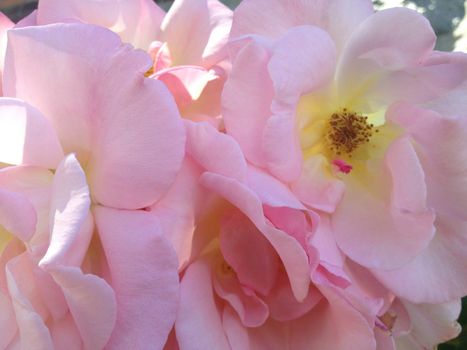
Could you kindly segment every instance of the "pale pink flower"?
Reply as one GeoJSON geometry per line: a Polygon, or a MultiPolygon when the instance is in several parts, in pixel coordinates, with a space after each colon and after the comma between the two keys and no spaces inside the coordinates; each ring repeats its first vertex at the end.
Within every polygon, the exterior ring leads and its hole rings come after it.
{"type": "MultiPolygon", "coordinates": [[[[7,167],[0,170],[1,223],[4,228],[0,234],[0,311],[2,315],[0,322],[0,349],[22,348],[33,349],[62,349],[101,348],[107,343],[114,328],[117,315],[115,292],[104,279],[95,276],[95,270],[86,272],[83,262],[90,257],[86,255],[93,228],[92,218],[89,214],[90,198],[84,174],[75,159],[71,156],[61,163],[54,175],[47,169],[31,166],[19,166],[7,167]]],[[[2,120],[5,113],[5,104],[1,109],[2,120]]],[[[14,117],[22,117],[17,112],[14,117]]]]}
{"type": "MultiPolygon", "coordinates": [[[[106,29],[84,24],[57,24],[16,29],[9,31],[4,77],[4,94],[13,98],[0,98],[0,162],[16,165],[50,174],[47,169],[55,169],[50,206],[35,214],[45,222],[51,216],[51,223],[25,236],[13,226],[10,232],[28,244],[26,252],[3,250],[2,258],[7,269],[18,259],[23,263],[10,279],[5,301],[20,302],[28,307],[9,314],[5,322],[13,328],[17,323],[20,335],[14,340],[26,348],[36,339],[22,319],[32,320],[46,349],[60,344],[49,325],[51,321],[69,317],[58,325],[65,328],[56,332],[60,337],[77,328],[81,338],[70,342],[79,348],[81,340],[86,348],[101,348],[107,343],[111,349],[149,346],[162,347],[174,322],[178,299],[178,280],[176,259],[173,249],[163,236],[157,219],[141,209],[152,204],[165,195],[175,178],[184,156],[185,136],[183,124],[171,95],[161,82],[143,77],[152,63],[147,54],[122,44],[118,36],[106,29]],[[31,270],[49,274],[47,285],[41,280],[31,279],[17,291],[12,283],[31,270]],[[42,288],[52,288],[67,301],[55,315],[54,294],[41,293],[42,288]],[[88,299],[77,299],[85,305],[74,305],[73,293],[80,293],[81,288],[88,289],[88,299]],[[31,251],[31,234],[35,240],[39,236],[43,249],[31,251]],[[103,277],[111,287],[95,276],[82,274],[80,267],[103,277]],[[96,305],[92,295],[105,299],[103,311],[96,305]],[[97,243],[87,251],[95,230],[97,243]],[[27,287],[28,295],[20,292],[27,287]]],[[[13,222],[24,213],[18,211],[13,218],[5,218],[13,222]]],[[[8,174],[17,168],[11,167],[3,170],[8,174]]]]}
{"type": "Polygon", "coordinates": [[[193,119],[205,119],[207,114],[213,117],[220,115],[220,95],[228,66],[226,46],[231,26],[232,11],[217,0],[176,0],[166,14],[151,0],[107,0],[98,2],[89,0],[40,0],[37,12],[31,15],[32,22],[38,25],[75,21],[103,26],[119,34],[122,40],[151,53],[153,67],[147,74],[153,78],[161,80],[169,87],[185,117],[193,119]]]}
{"type": "Polygon", "coordinates": [[[414,303],[446,303],[467,294],[466,206],[467,194],[465,185],[467,161],[465,154],[467,129],[461,99],[467,76],[467,57],[463,54],[433,52],[436,37],[427,20],[412,10],[401,8],[373,12],[371,1],[319,1],[245,0],[235,11],[231,38],[234,61],[232,71],[223,93],[223,103],[226,131],[238,141],[249,162],[265,169],[288,186],[306,206],[330,214],[329,232],[346,257],[371,270],[378,280],[397,296],[414,303]]]}
{"type": "Polygon", "coordinates": [[[287,187],[261,170],[246,163],[238,144],[229,136],[221,133],[208,123],[186,121],[187,135],[187,154],[183,167],[170,191],[163,199],[151,207],[150,213],[158,218],[178,253],[181,278],[180,303],[173,335],[166,348],[195,349],[248,349],[321,348],[374,349],[376,342],[373,336],[377,310],[373,306],[369,312],[365,302],[358,303],[342,288],[349,283],[338,276],[339,271],[321,263],[320,254],[311,243],[320,218],[301,204],[287,187]]]}

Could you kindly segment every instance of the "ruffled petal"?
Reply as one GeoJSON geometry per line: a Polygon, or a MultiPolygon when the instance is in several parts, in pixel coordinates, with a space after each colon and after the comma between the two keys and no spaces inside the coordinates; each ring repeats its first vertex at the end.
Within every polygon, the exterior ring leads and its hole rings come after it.
{"type": "Polygon", "coordinates": [[[41,166],[47,168],[55,168],[63,157],[63,151],[54,129],[49,120],[45,119],[38,110],[24,102],[19,100],[7,98],[0,98],[0,162],[16,165],[26,165],[41,166]]]}
{"type": "Polygon", "coordinates": [[[10,31],[5,76],[5,94],[25,99],[39,109],[52,121],[66,153],[75,152],[81,163],[87,170],[95,201],[109,206],[134,209],[150,205],[163,195],[173,181],[183,159],[185,138],[182,122],[173,99],[161,82],[144,78],[144,74],[151,65],[151,60],[145,53],[122,45],[117,35],[103,28],[81,24],[61,24],[55,25],[23,28],[10,31]],[[28,59],[30,50],[34,50],[34,60],[28,59]]]}
{"type": "Polygon", "coordinates": [[[301,201],[311,207],[328,213],[333,212],[343,196],[345,186],[343,182],[335,177],[328,169],[329,165],[324,156],[320,155],[316,155],[308,158],[303,162],[302,171],[298,179],[291,184],[291,188],[301,201]]]}
{"type": "Polygon", "coordinates": [[[74,155],[68,155],[59,166],[54,177],[52,188],[52,198],[50,210],[50,217],[51,237],[49,246],[47,252],[39,264],[44,267],[50,265],[67,265],[80,266],[87,250],[92,236],[92,223],[88,222],[90,213],[89,211],[91,202],[85,174],[74,155]]]}
{"type": "Polygon", "coordinates": [[[186,121],[185,124],[187,132],[187,153],[202,166],[205,170],[217,173],[237,179],[240,181],[244,181],[246,177],[247,165],[241,150],[237,142],[230,136],[216,130],[213,126],[206,122],[194,122],[186,121]]]}
{"type": "Polygon", "coordinates": [[[207,172],[202,175],[200,180],[203,185],[222,196],[245,214],[263,234],[271,244],[281,259],[287,272],[294,294],[297,300],[302,301],[308,293],[310,283],[308,258],[304,250],[300,244],[295,238],[284,232],[274,227],[270,222],[265,219],[261,201],[251,190],[241,183],[236,180],[219,175],[207,172]]]}
{"type": "Polygon", "coordinates": [[[2,96],[2,88],[1,84],[2,72],[4,68],[4,64],[5,54],[7,46],[7,30],[13,27],[14,23],[6,16],[1,12],[0,13],[0,96],[2,96]]]}
{"type": "Polygon", "coordinates": [[[239,281],[243,285],[256,291],[263,295],[267,295],[273,286],[279,269],[279,263],[278,258],[270,244],[252,223],[245,216],[240,213],[232,213],[229,217],[225,217],[221,224],[220,243],[222,254],[227,263],[231,266],[236,273],[239,281]]]}
{"type": "Polygon", "coordinates": [[[267,122],[271,115],[271,105],[274,95],[273,85],[267,68],[270,56],[269,52],[259,43],[253,41],[240,51],[234,63],[232,71],[225,85],[222,97],[223,115],[227,133],[233,136],[241,146],[246,158],[253,163],[260,166],[265,165],[262,147],[262,139],[263,131],[267,122]]]}
{"type": "Polygon", "coordinates": [[[104,207],[95,207],[94,212],[97,226],[107,260],[110,272],[111,283],[116,295],[118,312],[117,321],[108,346],[114,349],[142,348],[149,346],[161,349],[165,343],[175,321],[179,296],[179,279],[177,271],[177,257],[169,243],[161,233],[157,219],[149,213],[142,211],[129,211],[112,209],[104,207]]]}
{"type": "Polygon", "coordinates": [[[45,267],[57,284],[61,287],[68,305],[71,314],[84,344],[86,348],[103,348],[108,342],[116,321],[117,315],[117,308],[114,291],[109,284],[99,277],[89,274],[83,274],[81,270],[76,267],[60,266],[49,266],[45,267]]]}
{"type": "Polygon", "coordinates": [[[388,117],[405,128],[408,133],[417,143],[417,148],[426,176],[428,195],[428,202],[437,212],[449,215],[453,215],[466,220],[467,216],[465,209],[467,205],[467,155],[463,151],[467,146],[467,118],[458,116],[445,117],[435,112],[407,104],[400,104],[395,106],[388,111],[388,117]]]}
{"type": "Polygon", "coordinates": [[[175,327],[177,338],[180,348],[188,350],[204,349],[229,350],[229,343],[223,329],[221,317],[214,300],[211,271],[208,262],[201,260],[191,264],[185,272],[180,284],[180,300],[175,327]],[[197,309],[197,313],[192,311],[197,309]]]}
{"type": "Polygon", "coordinates": [[[235,13],[231,36],[234,37],[250,34],[257,34],[269,37],[278,37],[286,32],[290,28],[302,25],[312,25],[320,27],[329,32],[339,48],[344,44],[347,38],[358,25],[367,17],[374,13],[373,6],[371,1],[367,0],[358,0],[350,2],[345,0],[311,0],[313,1],[302,0],[287,2],[279,0],[243,0],[236,10],[235,13]],[[257,19],[261,17],[260,21],[257,19]]]}
{"type": "Polygon", "coordinates": [[[107,28],[119,34],[123,41],[130,43],[137,48],[147,50],[151,42],[156,39],[164,14],[163,10],[158,7],[153,0],[106,0],[102,1],[82,0],[41,0],[38,6],[37,19],[37,24],[41,25],[54,23],[75,21],[99,25],[107,28]]]}
{"type": "Polygon", "coordinates": [[[425,249],[409,263],[398,269],[387,271],[372,270],[373,272],[382,283],[395,294],[414,303],[436,303],[445,302],[467,295],[467,278],[465,278],[467,269],[467,253],[465,249],[467,242],[467,223],[463,220],[439,215],[435,224],[437,229],[436,235],[427,248],[425,249]]]}
{"type": "Polygon", "coordinates": [[[326,287],[320,287],[325,297],[314,309],[305,316],[300,319],[293,322],[290,327],[289,349],[301,349],[305,348],[316,349],[326,349],[373,350],[376,348],[375,340],[373,336],[373,331],[363,316],[344,299],[337,293],[330,288],[326,287]]]}
{"type": "Polygon", "coordinates": [[[366,92],[373,82],[379,78],[384,72],[416,67],[425,61],[431,53],[435,44],[436,36],[428,20],[417,12],[406,8],[393,8],[377,12],[362,22],[349,38],[344,48],[338,64],[337,73],[338,88],[345,105],[352,102],[366,92]],[[406,33],[412,33],[408,37],[406,33]],[[403,36],[404,40],[400,40],[403,36]]]}
{"type": "Polygon", "coordinates": [[[173,65],[182,65],[187,64],[203,66],[208,68],[219,61],[227,55],[225,47],[229,35],[231,23],[232,11],[217,0],[176,0],[172,5],[165,18],[161,27],[163,40],[167,42],[173,65]]]}
{"type": "Polygon", "coordinates": [[[353,260],[364,266],[383,269],[389,269],[399,267],[416,257],[429,243],[434,235],[434,213],[427,205],[425,175],[412,144],[406,136],[394,141],[388,148],[385,158],[385,165],[378,171],[374,171],[370,177],[379,180],[375,183],[350,176],[346,182],[346,191],[342,200],[332,217],[332,226],[336,241],[341,249],[353,260]]]}

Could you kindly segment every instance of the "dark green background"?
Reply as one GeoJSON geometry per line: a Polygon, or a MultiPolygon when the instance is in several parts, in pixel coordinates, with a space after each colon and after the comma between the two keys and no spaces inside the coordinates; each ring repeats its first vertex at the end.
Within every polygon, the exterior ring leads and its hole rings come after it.
{"type": "MultiPolygon", "coordinates": [[[[464,0],[403,0],[404,4],[409,5],[416,5],[431,22],[439,38],[437,48],[441,50],[451,51],[454,47],[457,38],[453,33],[459,23],[465,17],[465,4],[464,0]]],[[[37,0],[0,0],[0,10],[7,14],[12,20],[17,21],[33,10],[36,6],[37,0]]],[[[467,350],[467,327],[458,338],[440,346],[438,350],[467,350]]],[[[467,324],[467,298],[463,298],[463,311],[460,317],[459,321],[463,326],[467,324]]],[[[168,9],[173,1],[170,0],[156,0],[164,9],[168,9]]],[[[220,0],[232,8],[237,6],[241,0],[220,0]]],[[[384,0],[374,0],[376,6],[381,6],[384,0]]]]}

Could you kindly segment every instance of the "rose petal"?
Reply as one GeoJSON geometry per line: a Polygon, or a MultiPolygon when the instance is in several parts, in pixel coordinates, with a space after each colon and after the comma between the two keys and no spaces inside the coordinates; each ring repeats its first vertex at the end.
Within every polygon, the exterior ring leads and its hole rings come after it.
{"type": "Polygon", "coordinates": [[[430,243],[428,247],[407,264],[396,270],[384,271],[373,270],[373,272],[380,281],[395,294],[414,303],[436,303],[445,302],[467,295],[467,279],[464,272],[467,268],[467,254],[464,248],[467,243],[467,238],[465,234],[467,227],[467,222],[452,217],[439,215],[435,224],[437,229],[436,235],[430,243]]]}
{"type": "Polygon", "coordinates": [[[106,0],[102,1],[82,0],[41,0],[38,6],[37,19],[39,25],[62,22],[77,21],[102,26],[112,30],[120,35],[122,41],[130,43],[137,48],[147,50],[151,42],[156,39],[160,25],[164,16],[164,12],[152,0],[106,0]]]}
{"type": "Polygon", "coordinates": [[[197,161],[205,170],[232,177],[242,181],[246,178],[246,162],[239,146],[233,138],[216,130],[213,126],[205,122],[194,122],[186,121],[185,124],[187,131],[187,153],[191,155],[193,159],[197,161]]]}
{"type": "Polygon", "coordinates": [[[221,223],[220,244],[222,254],[227,263],[234,269],[241,284],[258,292],[264,295],[268,294],[275,282],[276,277],[279,270],[279,263],[278,258],[274,250],[270,244],[258,230],[250,220],[240,213],[233,213],[229,217],[225,217],[221,223]]]}
{"type": "Polygon", "coordinates": [[[207,68],[220,60],[226,55],[225,46],[227,42],[231,24],[232,11],[216,0],[176,0],[172,5],[161,25],[163,39],[167,42],[173,65],[177,65],[190,64],[203,66],[207,68]]]}
{"type": "Polygon", "coordinates": [[[206,172],[201,177],[200,183],[222,196],[243,212],[255,225],[264,235],[274,248],[281,259],[287,272],[296,299],[300,301],[304,299],[308,293],[310,281],[309,274],[308,257],[298,241],[294,238],[281,230],[276,229],[273,225],[266,221],[263,213],[262,204],[259,199],[249,188],[237,181],[220,175],[206,172]]]}
{"type": "Polygon", "coordinates": [[[428,245],[434,234],[434,212],[428,208],[426,202],[426,188],[423,170],[413,147],[407,137],[396,139],[388,148],[385,159],[386,166],[392,179],[385,178],[386,175],[375,172],[371,176],[378,176],[378,182],[375,186],[368,182],[363,182],[351,177],[346,180],[346,191],[342,200],[332,217],[332,228],[339,247],[353,260],[364,266],[382,269],[389,269],[399,267],[413,259],[428,245]]]}
{"type": "Polygon", "coordinates": [[[35,106],[51,119],[66,153],[75,152],[79,160],[87,169],[95,201],[110,206],[125,208],[139,208],[152,204],[163,195],[174,179],[182,160],[185,140],[182,123],[172,98],[161,82],[144,78],[144,74],[151,65],[151,59],[144,53],[122,45],[118,36],[105,29],[94,26],[81,24],[61,24],[15,29],[9,33],[9,49],[6,62],[5,87],[6,94],[23,98],[35,106]],[[28,60],[30,50],[34,51],[34,60],[28,60]]]}
{"type": "Polygon", "coordinates": [[[227,133],[233,136],[241,146],[246,158],[256,165],[261,166],[265,164],[262,148],[262,137],[264,128],[271,114],[271,104],[274,94],[273,85],[267,70],[267,66],[270,56],[267,50],[260,44],[252,41],[240,52],[235,61],[230,76],[225,85],[222,97],[223,115],[227,133]]]}
{"type": "Polygon", "coordinates": [[[55,281],[61,288],[63,292],[75,324],[81,335],[82,340],[86,348],[103,348],[107,343],[114,327],[117,316],[117,307],[115,298],[115,294],[110,285],[102,279],[96,276],[89,274],[83,274],[81,270],[76,267],[54,266],[46,266],[46,270],[51,274],[55,281]]]}
{"type": "Polygon", "coordinates": [[[40,112],[36,109],[24,102],[19,100],[7,98],[0,98],[0,161],[5,163],[17,165],[23,164],[28,165],[40,166],[48,168],[55,168],[63,157],[63,151],[54,129],[48,120],[44,118],[40,112]]]}
{"type": "Polygon", "coordinates": [[[189,350],[202,349],[213,349],[226,350],[230,349],[229,344],[223,329],[220,315],[215,303],[212,284],[210,267],[206,261],[201,260],[193,263],[187,268],[181,281],[180,290],[180,301],[175,328],[177,338],[180,348],[189,350]],[[197,309],[197,313],[192,311],[197,309]]]}
{"type": "Polygon", "coordinates": [[[92,236],[92,223],[88,222],[90,213],[89,212],[91,202],[85,174],[74,155],[69,155],[62,161],[57,170],[54,179],[52,189],[52,200],[50,209],[51,217],[50,221],[51,233],[51,240],[47,252],[39,264],[44,267],[50,265],[67,265],[80,266],[87,250],[92,236]]]}
{"type": "Polygon", "coordinates": [[[286,2],[279,0],[243,0],[236,10],[235,13],[231,36],[235,37],[247,34],[257,34],[272,37],[278,37],[283,34],[292,27],[303,25],[313,25],[323,28],[331,34],[334,41],[341,47],[358,24],[373,13],[373,6],[371,1],[367,0],[358,0],[350,2],[345,0],[330,0],[326,1],[314,0],[310,1],[302,0],[290,2],[286,2]],[[261,21],[257,21],[259,16],[261,16],[261,21]]]}
{"type": "Polygon", "coordinates": [[[94,212],[97,226],[109,267],[112,284],[116,294],[118,311],[117,322],[108,346],[114,349],[127,349],[131,347],[144,348],[149,344],[156,348],[162,348],[166,341],[174,322],[179,298],[179,286],[177,268],[177,258],[173,249],[160,231],[157,219],[149,213],[142,211],[129,211],[112,209],[104,207],[95,207],[94,212]]]}

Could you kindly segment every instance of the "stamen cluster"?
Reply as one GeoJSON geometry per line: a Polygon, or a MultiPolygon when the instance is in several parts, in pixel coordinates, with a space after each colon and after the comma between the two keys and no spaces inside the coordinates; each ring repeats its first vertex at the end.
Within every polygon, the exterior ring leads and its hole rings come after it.
{"type": "Polygon", "coordinates": [[[350,156],[359,146],[369,142],[374,132],[378,132],[378,129],[374,130],[374,125],[368,123],[368,117],[355,113],[344,108],[341,112],[333,113],[329,121],[329,129],[326,137],[331,151],[338,155],[342,155],[342,154],[350,156]]]}

